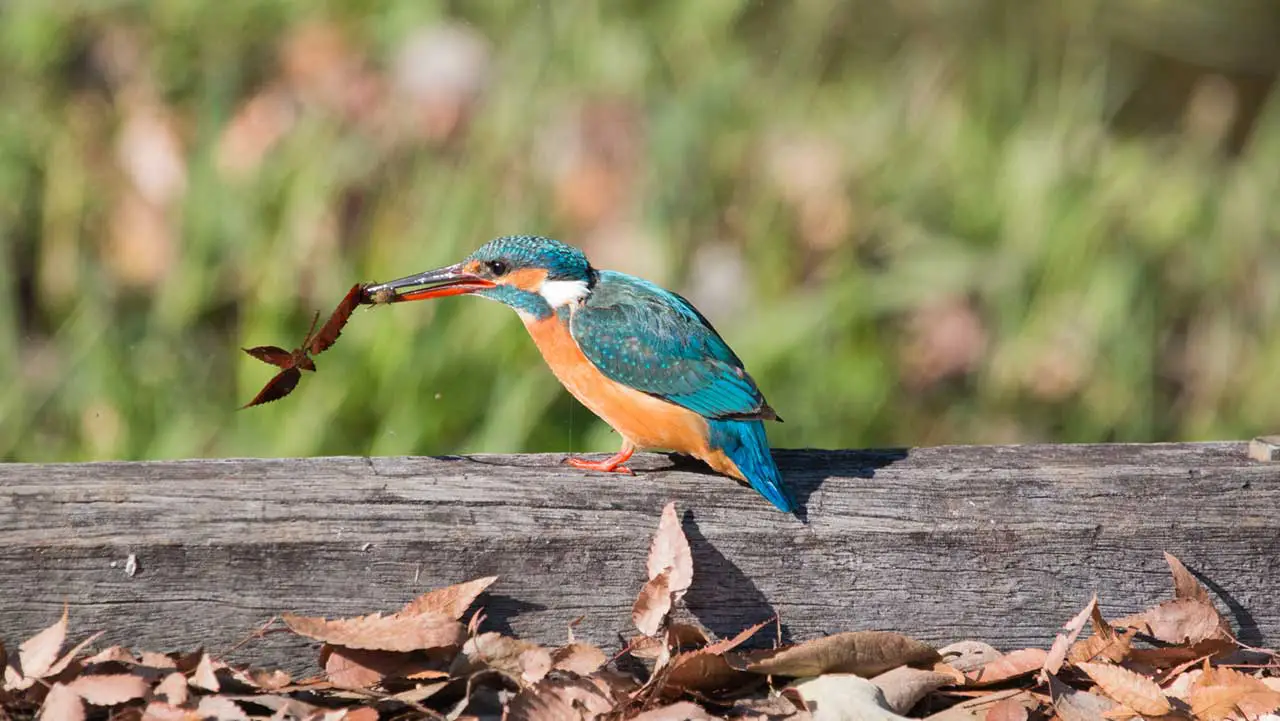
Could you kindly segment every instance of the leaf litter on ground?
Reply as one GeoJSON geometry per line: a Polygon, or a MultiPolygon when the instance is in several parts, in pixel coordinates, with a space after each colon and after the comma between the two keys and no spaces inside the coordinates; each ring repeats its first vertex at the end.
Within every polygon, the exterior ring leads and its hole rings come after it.
{"type": "MultiPolygon", "coordinates": [[[[692,554],[673,503],[662,509],[632,619],[639,632],[614,653],[570,635],[564,646],[550,647],[487,629],[481,610],[462,621],[498,578],[484,577],[425,593],[392,612],[334,619],[282,613],[286,631],[318,642],[317,675],[296,681],[283,671],[235,665],[201,649],[188,653],[160,653],[113,646],[90,652],[96,633],[67,650],[70,621],[66,607],[55,622],[0,657],[4,681],[0,689],[0,718],[162,720],[271,718],[283,721],[373,721],[377,719],[502,719],[506,721],[732,719],[811,721],[927,719],[934,721],[1122,721],[1143,718],[1254,721],[1280,710],[1280,654],[1241,646],[1206,590],[1176,557],[1165,554],[1173,576],[1174,598],[1112,623],[1105,620],[1096,595],[1045,646],[1003,651],[971,638],[938,648],[897,632],[856,630],[769,648],[743,647],[780,618],[767,618],[731,637],[717,639],[681,614],[684,594],[695,581],[692,554]]],[[[234,648],[266,634],[271,621],[234,648]]]]}

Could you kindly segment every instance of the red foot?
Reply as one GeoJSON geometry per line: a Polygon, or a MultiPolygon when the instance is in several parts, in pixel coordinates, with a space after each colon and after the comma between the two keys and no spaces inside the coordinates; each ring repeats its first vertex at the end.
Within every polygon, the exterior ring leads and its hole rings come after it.
{"type": "Polygon", "coordinates": [[[574,467],[586,470],[634,475],[630,469],[623,465],[634,453],[634,448],[627,445],[618,453],[611,457],[602,461],[593,461],[577,458],[565,458],[565,463],[574,467]]]}

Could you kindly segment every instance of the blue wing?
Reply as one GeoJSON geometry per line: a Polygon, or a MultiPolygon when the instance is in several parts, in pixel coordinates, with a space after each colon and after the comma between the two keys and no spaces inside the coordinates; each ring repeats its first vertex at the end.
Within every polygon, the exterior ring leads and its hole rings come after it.
{"type": "Polygon", "coordinates": [[[778,419],[739,360],[706,319],[685,298],[633,276],[611,271],[599,271],[596,283],[583,306],[573,310],[569,331],[588,359],[610,379],[684,407],[712,419],[778,419]]]}

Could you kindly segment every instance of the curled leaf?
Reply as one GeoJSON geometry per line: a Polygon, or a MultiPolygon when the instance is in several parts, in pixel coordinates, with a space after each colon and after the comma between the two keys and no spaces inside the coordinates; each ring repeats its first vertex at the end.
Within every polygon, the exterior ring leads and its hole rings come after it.
{"type": "Polygon", "coordinates": [[[744,670],[759,674],[799,677],[815,676],[830,673],[850,673],[865,677],[875,676],[897,666],[931,664],[941,659],[938,652],[929,645],[896,633],[879,631],[857,631],[837,634],[778,649],[746,653],[744,670]]]}
{"type": "Polygon", "coordinates": [[[1176,644],[1193,644],[1212,639],[1229,640],[1232,636],[1230,630],[1215,607],[1208,603],[1194,598],[1184,598],[1162,603],[1139,614],[1115,621],[1115,626],[1134,628],[1167,643],[1176,644]]]}
{"type": "Polygon", "coordinates": [[[887,708],[899,714],[905,714],[911,709],[925,696],[940,688],[954,684],[956,680],[953,676],[931,670],[918,669],[907,666],[899,666],[876,676],[870,680],[881,690],[887,708]]]}
{"type": "Polygon", "coordinates": [[[688,541],[681,528],[674,502],[670,502],[664,508],[661,515],[658,529],[652,541],[647,563],[648,578],[653,581],[669,568],[668,589],[678,600],[691,585],[693,574],[692,554],[688,541]]]}
{"type": "Polygon", "coordinates": [[[1180,599],[1192,599],[1200,601],[1206,604],[1212,605],[1211,599],[1207,591],[1179,559],[1165,551],[1164,557],[1171,570],[1174,584],[1175,598],[1180,599]]]}
{"type": "Polygon", "coordinates": [[[668,567],[644,584],[633,606],[632,613],[633,622],[638,630],[646,636],[656,636],[672,607],[672,594],[669,586],[672,569],[668,567]]]}
{"type": "Polygon", "coordinates": [[[551,653],[552,668],[556,670],[567,671],[584,676],[590,675],[604,666],[607,661],[605,654],[596,646],[576,641],[556,650],[551,653]]]}
{"type": "Polygon", "coordinates": [[[40,721],[84,721],[86,714],[84,703],[79,696],[65,685],[60,683],[55,683],[48,692],[40,709],[38,717],[40,721]]]}

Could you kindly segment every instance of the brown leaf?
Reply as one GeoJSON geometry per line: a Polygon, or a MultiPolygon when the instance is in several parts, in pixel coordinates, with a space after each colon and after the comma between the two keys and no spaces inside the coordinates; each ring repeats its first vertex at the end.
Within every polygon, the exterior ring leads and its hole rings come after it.
{"type": "Polygon", "coordinates": [[[745,629],[730,639],[724,639],[708,645],[704,650],[709,653],[716,654],[722,654],[734,649],[756,634],[763,628],[776,620],[776,615],[774,618],[768,619],[745,629]]]}
{"type": "Polygon", "coordinates": [[[141,721],[204,721],[204,717],[200,716],[194,711],[178,706],[160,701],[152,701],[145,706],[142,712],[141,721]]]}
{"type": "Polygon", "coordinates": [[[200,655],[199,661],[191,676],[190,681],[191,685],[201,689],[217,693],[220,689],[220,685],[215,673],[212,658],[206,653],[200,655]]]}
{"type": "Polygon", "coordinates": [[[223,696],[210,695],[202,697],[197,705],[196,712],[200,718],[212,717],[222,721],[250,721],[249,717],[237,703],[223,696]]]}
{"type": "Polygon", "coordinates": [[[249,348],[242,348],[243,351],[256,359],[275,366],[283,368],[291,367],[294,361],[291,352],[276,346],[269,345],[249,348]]]}
{"type": "Polygon", "coordinates": [[[354,310],[357,306],[363,293],[363,286],[357,284],[352,286],[318,333],[310,339],[309,352],[317,355],[333,345],[354,310]]]}
{"type": "Polygon", "coordinates": [[[1192,599],[1200,601],[1206,604],[1212,605],[1211,599],[1207,591],[1182,563],[1179,559],[1165,551],[1164,556],[1170,568],[1173,578],[1175,594],[1176,599],[1192,599]]]}
{"type": "Polygon", "coordinates": [[[605,665],[607,658],[599,648],[590,644],[578,642],[569,644],[554,651],[551,655],[552,667],[557,670],[572,672],[583,676],[590,675],[605,665]]]}
{"type": "Polygon", "coordinates": [[[677,690],[712,697],[741,690],[753,678],[748,674],[732,667],[725,657],[703,649],[676,655],[670,660],[663,682],[663,690],[677,690]]]}
{"type": "Polygon", "coordinates": [[[671,621],[667,629],[667,643],[675,648],[686,647],[700,647],[710,643],[710,638],[705,630],[696,625],[671,621]]]}
{"type": "Polygon", "coordinates": [[[1207,667],[1192,688],[1188,699],[1194,715],[1202,721],[1221,721],[1236,711],[1248,718],[1256,718],[1280,708],[1280,691],[1271,688],[1261,680],[1233,669],[1207,667]]]}
{"type": "Polygon", "coordinates": [[[646,636],[656,636],[672,607],[672,596],[670,584],[672,569],[669,567],[644,584],[633,606],[632,613],[633,621],[637,629],[646,636]]]}
{"type": "Polygon", "coordinates": [[[1196,643],[1211,639],[1231,639],[1232,635],[1229,628],[1215,607],[1197,599],[1182,598],[1162,603],[1139,614],[1115,621],[1117,627],[1131,627],[1167,643],[1175,644],[1196,643]]]}
{"type": "Polygon", "coordinates": [[[138,664],[138,661],[133,654],[126,649],[120,646],[111,646],[87,658],[82,662],[87,666],[104,663],[113,662],[125,663],[131,665],[138,664]]]}
{"type": "Polygon", "coordinates": [[[1068,654],[1068,659],[1074,664],[1099,660],[1105,660],[1114,663],[1119,663],[1127,657],[1132,649],[1132,644],[1134,633],[1134,629],[1127,629],[1119,633],[1113,632],[1109,635],[1095,634],[1072,645],[1068,654]]]}
{"type": "Polygon", "coordinates": [[[1105,721],[1104,714],[1114,708],[1115,704],[1109,700],[1087,692],[1075,690],[1061,681],[1055,676],[1049,676],[1048,682],[1055,712],[1062,721],[1105,721]]]}
{"type": "Polygon", "coordinates": [[[538,683],[550,670],[552,666],[550,653],[537,644],[505,636],[495,632],[486,632],[467,640],[462,648],[462,652],[454,661],[451,673],[456,676],[472,674],[481,669],[488,668],[498,671],[525,686],[538,683]]]}
{"type": "Polygon", "coordinates": [[[107,675],[83,675],[66,685],[87,703],[98,706],[110,706],[119,704],[145,696],[150,689],[150,684],[142,677],[129,674],[111,674],[107,675]]]}
{"type": "Polygon", "coordinates": [[[316,617],[304,617],[286,614],[281,617],[294,632],[306,637],[349,648],[405,652],[459,646],[465,638],[465,632],[461,624],[451,617],[436,613],[420,613],[412,615],[398,615],[384,616],[376,614],[352,618],[328,620],[316,617]]]}
{"type": "Polygon", "coordinates": [[[694,703],[686,701],[682,701],[674,704],[649,710],[632,717],[630,721],[714,721],[717,717],[711,715],[700,706],[694,703]]]}
{"type": "Polygon", "coordinates": [[[511,699],[503,721],[555,721],[594,718],[613,709],[614,705],[597,687],[584,679],[562,681],[550,679],[524,689],[511,699]]]}
{"type": "Polygon", "coordinates": [[[918,669],[907,666],[900,666],[873,677],[871,681],[881,689],[888,708],[898,714],[905,714],[925,696],[940,688],[954,684],[956,679],[952,676],[931,670],[918,669]]]}
{"type": "Polygon", "coordinates": [[[951,667],[963,673],[978,669],[986,664],[1003,656],[1003,654],[992,646],[981,641],[967,640],[954,643],[939,649],[939,653],[951,667]]]}
{"type": "Polygon", "coordinates": [[[1071,645],[1075,641],[1097,606],[1097,596],[1095,595],[1085,608],[1063,626],[1062,632],[1058,633],[1046,656],[1042,669],[1041,675],[1042,679],[1050,675],[1057,674],[1061,669],[1071,645]]]}
{"type": "MultiPolygon", "coordinates": [[[[40,709],[39,717],[40,721],[84,721],[86,714],[83,702],[79,696],[66,686],[60,683],[55,683],[50,689],[46,696],[40,709]]],[[[64,621],[66,617],[64,612],[64,621]]]]}
{"type": "MultiPolygon", "coordinates": [[[[362,707],[345,709],[345,714],[332,721],[378,721],[380,714],[374,707],[362,707]]],[[[329,717],[326,717],[326,721],[329,721],[329,717]]]]}
{"type": "Polygon", "coordinates": [[[178,664],[174,659],[164,654],[151,651],[142,652],[139,664],[143,666],[160,669],[178,669],[178,664]]]}
{"type": "Polygon", "coordinates": [[[287,672],[279,669],[273,670],[253,669],[248,672],[248,682],[252,685],[264,690],[270,691],[274,691],[289,685],[292,681],[292,676],[287,672]]]}
{"type": "Polygon", "coordinates": [[[1096,663],[1081,663],[1076,666],[1086,673],[1107,696],[1144,716],[1160,716],[1169,713],[1172,709],[1169,701],[1163,694],[1159,685],[1153,680],[1123,667],[1096,663]]]}
{"type": "Polygon", "coordinates": [[[936,650],[926,644],[896,633],[879,631],[858,631],[837,634],[778,649],[746,654],[745,670],[760,674],[797,677],[818,675],[826,673],[850,673],[865,677],[873,676],[900,665],[917,665],[933,663],[941,659],[936,650]]]}
{"type": "Polygon", "coordinates": [[[984,721],[991,707],[1000,702],[1009,699],[1016,699],[1021,703],[1033,708],[1037,706],[1038,702],[1027,689],[1007,689],[986,693],[981,696],[969,699],[927,717],[924,721],[984,721]]]}
{"type": "Polygon", "coordinates": [[[1237,648],[1235,643],[1226,639],[1210,639],[1189,645],[1154,648],[1132,648],[1125,658],[1130,662],[1159,669],[1171,668],[1207,657],[1212,658],[1219,658],[1234,652],[1237,648]]]}
{"type": "Polygon", "coordinates": [[[1029,715],[1029,710],[1027,706],[1021,699],[1011,698],[997,702],[986,711],[985,721],[1028,721],[1029,715]]]}
{"type": "Polygon", "coordinates": [[[409,659],[406,654],[393,652],[350,649],[325,643],[319,658],[329,681],[339,688],[352,689],[361,689],[373,687],[381,683],[386,676],[402,675],[402,671],[409,659]]]}
{"type": "Polygon", "coordinates": [[[409,603],[398,613],[403,616],[416,615],[424,613],[440,614],[459,621],[478,596],[497,580],[498,576],[489,576],[427,592],[409,603]]]}
{"type": "Polygon", "coordinates": [[[68,610],[65,604],[63,612],[59,620],[22,643],[19,647],[19,662],[21,675],[25,680],[22,685],[12,687],[20,689],[28,688],[34,679],[44,678],[59,656],[59,652],[64,642],[68,625],[68,610]]]}
{"type": "Polygon", "coordinates": [[[978,687],[993,685],[1036,672],[1044,667],[1048,654],[1043,649],[1028,648],[1010,652],[966,674],[967,686],[978,687]]]}
{"type": "Polygon", "coordinates": [[[665,570],[670,569],[667,586],[677,601],[691,585],[693,574],[693,565],[691,551],[688,541],[681,528],[674,502],[670,502],[663,508],[658,529],[652,542],[647,562],[648,577],[650,581],[657,579],[665,570]]]}
{"type": "Polygon", "coordinates": [[[183,674],[175,671],[167,675],[155,689],[156,695],[165,699],[171,705],[180,706],[186,703],[189,695],[187,681],[183,674]]]}
{"type": "Polygon", "coordinates": [[[857,675],[836,673],[798,680],[791,684],[785,691],[798,693],[807,710],[814,713],[814,718],[823,721],[904,721],[902,717],[885,708],[883,697],[878,688],[869,681],[857,675]]]}
{"type": "Polygon", "coordinates": [[[83,641],[68,651],[46,671],[45,677],[50,678],[62,673],[80,653],[83,649],[87,647],[103,635],[104,631],[99,631],[83,641]]]}

